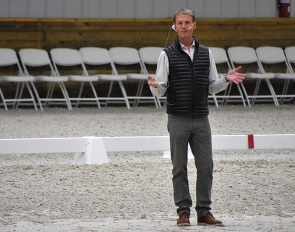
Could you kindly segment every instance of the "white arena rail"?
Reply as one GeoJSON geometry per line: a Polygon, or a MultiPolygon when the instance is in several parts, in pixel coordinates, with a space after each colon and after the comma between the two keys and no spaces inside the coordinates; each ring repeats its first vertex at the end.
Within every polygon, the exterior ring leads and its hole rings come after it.
{"type": "MultiPolygon", "coordinates": [[[[134,151],[161,151],[165,152],[170,150],[168,136],[134,136],[132,137],[87,137],[65,138],[33,138],[11,139],[0,139],[0,154],[20,154],[43,153],[75,153],[74,163],[78,164],[82,163],[87,164],[101,164],[110,162],[107,156],[107,152],[134,151]]],[[[213,150],[234,150],[257,149],[291,149],[295,148],[295,134],[264,134],[256,135],[251,134],[247,135],[212,135],[212,142],[213,150]]]]}

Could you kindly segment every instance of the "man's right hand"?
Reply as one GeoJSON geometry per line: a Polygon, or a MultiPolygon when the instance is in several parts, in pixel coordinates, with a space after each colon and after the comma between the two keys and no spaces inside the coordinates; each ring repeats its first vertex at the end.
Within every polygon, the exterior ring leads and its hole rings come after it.
{"type": "Polygon", "coordinates": [[[156,88],[160,86],[161,85],[157,82],[159,81],[154,80],[156,79],[151,76],[148,76],[148,84],[153,87],[156,88]]]}

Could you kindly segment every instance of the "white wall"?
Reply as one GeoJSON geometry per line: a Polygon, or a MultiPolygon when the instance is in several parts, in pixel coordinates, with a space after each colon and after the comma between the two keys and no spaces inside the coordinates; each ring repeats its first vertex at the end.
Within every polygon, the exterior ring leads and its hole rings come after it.
{"type": "MultiPolygon", "coordinates": [[[[173,13],[180,8],[189,8],[195,11],[198,18],[269,18],[278,17],[278,13],[277,0],[0,0],[0,17],[22,17],[45,18],[163,18],[172,17],[173,13]]],[[[291,17],[295,17],[295,0],[291,0],[291,17]]]]}

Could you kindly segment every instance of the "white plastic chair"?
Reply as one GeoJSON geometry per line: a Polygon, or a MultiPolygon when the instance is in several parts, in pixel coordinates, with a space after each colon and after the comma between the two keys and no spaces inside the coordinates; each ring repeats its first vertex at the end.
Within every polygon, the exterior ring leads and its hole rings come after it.
{"type": "Polygon", "coordinates": [[[61,72],[61,67],[63,68],[63,72],[67,72],[68,82],[75,82],[80,83],[80,87],[79,92],[77,97],[69,97],[70,101],[76,101],[75,105],[77,108],[79,104],[93,104],[93,103],[97,105],[99,109],[101,108],[98,96],[95,88],[93,83],[97,83],[99,79],[97,75],[89,75],[86,69],[81,56],[78,50],[74,49],[66,48],[53,48],[50,52],[54,68],[58,76],[63,76],[61,72]],[[82,97],[85,82],[88,83],[92,91],[93,97],[90,97],[86,94],[82,97]],[[72,69],[74,66],[77,70],[73,71],[72,69]],[[81,75],[76,74],[76,72],[81,72],[81,75]]]}
{"type": "Polygon", "coordinates": [[[258,59],[254,48],[250,47],[240,46],[236,46],[228,48],[227,53],[228,51],[229,60],[233,68],[237,65],[242,65],[244,70],[246,70],[246,76],[245,83],[251,79],[252,79],[256,82],[254,92],[251,96],[248,92],[248,98],[251,99],[251,104],[255,104],[256,99],[262,99],[262,101],[266,101],[266,99],[271,99],[277,107],[279,105],[276,95],[270,80],[275,78],[275,74],[268,72],[263,72],[260,67],[258,59]],[[269,90],[270,95],[263,95],[259,94],[260,84],[261,86],[261,81],[265,81],[269,90]],[[253,72],[253,66],[256,69],[253,72]]]}
{"type": "Polygon", "coordinates": [[[292,74],[292,69],[287,60],[283,49],[279,47],[267,46],[262,46],[264,47],[260,47],[256,48],[256,51],[258,58],[261,70],[264,72],[269,68],[275,67],[274,74],[275,72],[275,78],[277,79],[284,80],[284,85],[280,95],[277,95],[277,98],[280,98],[281,105],[284,101],[287,97],[289,102],[291,98],[295,97],[295,92],[293,89],[293,93],[287,94],[288,87],[291,80],[295,81],[295,75],[293,72],[292,74]]]}
{"type": "Polygon", "coordinates": [[[112,61],[108,50],[104,48],[94,47],[84,47],[79,49],[84,64],[91,66],[97,66],[99,70],[101,65],[108,66],[110,71],[110,73],[109,74],[103,73],[98,73],[99,80],[102,81],[106,82],[110,82],[110,84],[108,94],[105,98],[101,97],[98,99],[102,100],[106,100],[106,105],[107,105],[109,101],[115,102],[116,103],[125,102],[127,108],[130,109],[130,107],[128,99],[125,88],[122,82],[127,80],[127,76],[123,75],[111,74],[112,70],[112,61]],[[122,93],[123,97],[112,97],[111,95],[113,84],[114,82],[118,83],[119,86],[122,93]]]}
{"type": "Polygon", "coordinates": [[[147,93],[152,96],[142,96],[143,89],[145,82],[147,85],[148,74],[144,73],[144,69],[142,63],[140,59],[138,50],[134,48],[124,47],[113,47],[109,49],[109,50],[113,63],[112,69],[115,74],[119,74],[119,72],[126,75],[128,80],[131,82],[137,82],[138,84],[136,94],[132,95],[127,93],[128,99],[133,99],[134,106],[138,106],[139,100],[148,100],[144,102],[149,102],[153,101],[156,107],[158,107],[157,100],[152,94],[149,88],[147,89],[147,93]],[[139,70],[138,72],[134,72],[134,68],[138,68],[139,70]],[[132,71],[125,71],[130,69],[132,67],[132,71]]]}
{"type": "Polygon", "coordinates": [[[72,108],[69,100],[68,93],[64,84],[64,83],[68,81],[68,77],[61,77],[57,76],[54,70],[50,60],[48,52],[46,50],[34,48],[23,48],[25,49],[20,49],[19,54],[21,62],[23,66],[25,75],[29,77],[31,71],[34,72],[34,81],[37,83],[48,83],[47,93],[45,97],[40,97],[41,93],[39,93],[39,100],[46,108],[52,102],[64,102],[67,106],[70,111],[72,108]],[[57,97],[53,97],[54,90],[57,83],[62,94],[63,98],[57,97]],[[39,68],[39,71],[37,73],[35,68],[39,68]],[[44,70],[41,72],[41,68],[44,70]]]}
{"type": "MultiPolygon", "coordinates": [[[[214,95],[212,96],[215,102],[215,105],[218,106],[217,98],[223,99],[222,103],[226,105],[229,99],[240,99],[242,102],[244,106],[250,106],[250,105],[245,87],[244,86],[242,82],[238,85],[231,83],[230,83],[227,89],[224,93],[224,95],[214,95]],[[231,95],[231,91],[233,85],[237,87],[239,94],[240,95],[231,95]],[[245,103],[245,99],[246,97],[247,104],[245,103]]],[[[221,77],[230,70],[232,69],[225,49],[220,47],[209,47],[213,55],[215,62],[216,66],[217,64],[219,69],[221,65],[226,66],[222,68],[224,69],[224,73],[218,73],[220,78],[221,77]]]]}
{"type": "MultiPolygon", "coordinates": [[[[159,47],[143,47],[139,49],[139,53],[142,64],[143,69],[145,74],[151,75],[151,76],[155,75],[158,59],[160,54],[163,50],[165,48],[159,47]],[[153,67],[153,72],[150,71],[151,67],[153,67]]],[[[166,100],[166,97],[156,97],[158,105],[157,107],[161,108],[161,104],[160,100],[166,100]]]]}
{"type": "MultiPolygon", "coordinates": [[[[22,70],[16,53],[13,49],[5,48],[0,48],[0,66],[4,68],[2,68],[3,72],[8,74],[0,76],[0,83],[15,83],[16,85],[15,98],[6,98],[2,90],[0,88],[0,94],[5,110],[9,110],[7,104],[12,103],[12,108],[17,108],[21,102],[23,103],[30,102],[33,104],[36,111],[38,110],[33,91],[36,91],[33,81],[34,81],[34,76],[25,76],[22,70]],[[29,94],[29,97],[23,97],[23,92],[25,87],[29,94]],[[12,74],[13,69],[15,71],[12,74]],[[16,71],[17,75],[14,74],[16,71]],[[15,67],[12,66],[17,66],[15,67]]],[[[40,104],[41,109],[42,111],[42,107],[40,104]]]]}

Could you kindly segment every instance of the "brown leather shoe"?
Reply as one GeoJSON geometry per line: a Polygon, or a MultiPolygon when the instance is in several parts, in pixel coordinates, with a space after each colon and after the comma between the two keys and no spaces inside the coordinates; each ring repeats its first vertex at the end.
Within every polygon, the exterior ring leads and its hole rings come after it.
{"type": "Polygon", "coordinates": [[[178,221],[177,219],[177,226],[189,226],[191,225],[189,220],[189,216],[188,213],[184,212],[186,213],[181,213],[183,214],[179,215],[178,221]]]}
{"type": "Polygon", "coordinates": [[[224,225],[220,220],[216,220],[213,216],[211,212],[208,212],[208,213],[204,215],[199,218],[198,219],[198,225],[209,226],[215,226],[224,227],[224,225]]]}

